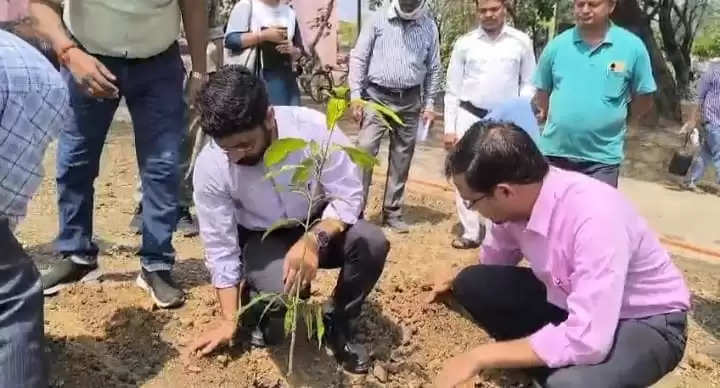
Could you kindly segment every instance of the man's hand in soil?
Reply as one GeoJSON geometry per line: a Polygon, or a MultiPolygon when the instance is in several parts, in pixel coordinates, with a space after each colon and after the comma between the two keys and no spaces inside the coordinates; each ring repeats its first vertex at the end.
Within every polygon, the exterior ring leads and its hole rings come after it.
{"type": "Polygon", "coordinates": [[[232,338],[235,332],[236,322],[233,320],[222,318],[217,321],[216,327],[200,336],[187,350],[188,355],[195,355],[199,357],[206,356],[219,346],[228,343],[232,338]]]}
{"type": "Polygon", "coordinates": [[[446,133],[443,138],[444,146],[445,150],[449,151],[455,144],[458,140],[458,136],[454,133],[446,133]]]}
{"type": "Polygon", "coordinates": [[[455,357],[447,361],[444,365],[441,371],[435,378],[433,386],[435,388],[451,388],[460,386],[463,383],[469,380],[480,372],[477,368],[477,363],[471,352],[468,352],[455,357]]]}
{"type": "Polygon", "coordinates": [[[116,77],[97,59],[78,48],[72,48],[66,53],[67,59],[66,66],[73,76],[78,85],[90,96],[98,98],[118,98],[118,88],[114,84],[116,77]]]}
{"type": "Polygon", "coordinates": [[[452,283],[459,272],[456,268],[444,267],[442,268],[435,268],[433,271],[433,282],[432,289],[425,299],[426,304],[440,301],[445,295],[452,291],[452,283]]]}
{"type": "Polygon", "coordinates": [[[284,289],[285,293],[293,292],[295,283],[302,287],[309,285],[316,275],[319,263],[319,247],[313,238],[307,234],[304,235],[290,248],[285,257],[283,268],[283,273],[284,289]]]}

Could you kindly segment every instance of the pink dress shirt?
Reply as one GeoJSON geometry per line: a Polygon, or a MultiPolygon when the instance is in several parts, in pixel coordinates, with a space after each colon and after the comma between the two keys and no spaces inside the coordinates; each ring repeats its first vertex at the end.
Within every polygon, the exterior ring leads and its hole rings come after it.
{"type": "Polygon", "coordinates": [[[525,222],[509,222],[491,227],[481,249],[481,262],[488,265],[516,265],[524,257],[529,261],[532,271],[546,286],[548,302],[568,311],[568,320],[558,325],[548,324],[529,337],[534,351],[549,367],[556,368],[571,365],[597,364],[603,361],[609,353],[619,321],[623,319],[641,318],[671,312],[688,310],[690,304],[688,289],[680,272],[676,267],[654,233],[621,192],[606,184],[581,174],[551,168],[545,179],[529,220],[525,222]]]}

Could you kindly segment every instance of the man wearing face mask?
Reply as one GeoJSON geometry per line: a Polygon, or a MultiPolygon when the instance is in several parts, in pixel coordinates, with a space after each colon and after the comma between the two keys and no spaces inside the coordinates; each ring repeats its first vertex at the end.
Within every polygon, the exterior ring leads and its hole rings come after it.
{"type": "MultiPolygon", "coordinates": [[[[326,203],[310,212],[317,221],[307,234],[301,227],[276,230],[262,240],[263,233],[278,220],[291,218],[306,220],[309,208],[304,196],[276,188],[290,186],[292,172],[281,173],[270,179],[265,178],[268,171],[262,161],[264,153],[273,140],[287,138],[298,138],[325,144],[328,134],[324,114],[305,108],[285,106],[270,106],[263,82],[242,66],[228,66],[215,73],[199,96],[202,129],[214,140],[199,154],[194,173],[195,201],[206,258],[221,309],[216,328],[206,333],[188,349],[204,356],[221,344],[229,341],[235,331],[235,316],[238,310],[239,285],[243,278],[251,296],[263,292],[286,293],[298,284],[307,290],[318,268],[342,268],[333,294],[332,307],[325,312],[326,342],[346,371],[365,374],[369,367],[369,356],[361,346],[351,342],[351,322],[359,316],[362,304],[381,274],[390,244],[378,227],[358,218],[363,203],[360,170],[343,151],[334,151],[325,165],[320,180],[308,183],[319,188],[326,203]]],[[[264,317],[252,335],[252,345],[264,346],[277,340],[273,329],[278,321],[282,324],[282,312],[264,317]]],[[[308,150],[300,150],[289,155],[280,165],[285,166],[300,164],[308,150]]],[[[334,144],[348,145],[349,141],[341,132],[335,131],[331,140],[334,144]]]]}
{"type": "Polygon", "coordinates": [[[450,293],[497,342],[481,345],[448,361],[436,379],[436,387],[454,387],[485,369],[510,368],[531,368],[540,386],[552,388],[579,387],[602,388],[650,386],[675,367],[683,356],[686,339],[686,327],[689,293],[685,281],[654,233],[621,192],[604,183],[578,173],[550,167],[529,135],[513,124],[486,122],[474,124],[447,157],[446,173],[453,181],[467,207],[494,221],[481,247],[480,264],[468,266],[460,271],[436,271],[436,281],[428,301],[435,301],[441,294],[450,293]],[[524,257],[531,268],[516,266],[524,257]]]}
{"type": "MultiPolygon", "coordinates": [[[[418,121],[422,115],[423,125],[430,125],[435,116],[433,112],[434,98],[440,88],[441,67],[437,26],[426,8],[426,0],[394,0],[388,8],[364,27],[350,56],[348,81],[353,99],[365,98],[388,105],[404,122],[403,126],[392,123],[389,130],[384,121],[369,109],[364,109],[359,103],[353,106],[353,116],[361,125],[358,141],[359,146],[374,155],[378,153],[382,138],[387,131],[390,138],[388,176],[383,203],[383,217],[386,224],[399,233],[407,233],[409,229],[402,216],[403,195],[414,151],[418,121]]],[[[373,172],[368,170],[363,177],[364,197],[366,201],[373,172]]]]}
{"type": "MultiPolygon", "coordinates": [[[[448,66],[445,99],[445,130],[444,141],[446,149],[450,149],[472,124],[485,117],[498,106],[511,100],[517,100],[519,96],[527,98],[526,111],[530,110],[529,99],[533,96],[532,75],[535,68],[535,57],[532,43],[528,35],[512,27],[505,24],[506,10],[505,0],[476,0],[476,13],[480,24],[478,28],[465,35],[456,41],[448,66]]],[[[476,212],[469,211],[462,205],[462,201],[456,193],[457,212],[463,228],[463,235],[452,242],[452,246],[457,249],[469,249],[478,247],[484,234],[483,221],[476,212]]]]}

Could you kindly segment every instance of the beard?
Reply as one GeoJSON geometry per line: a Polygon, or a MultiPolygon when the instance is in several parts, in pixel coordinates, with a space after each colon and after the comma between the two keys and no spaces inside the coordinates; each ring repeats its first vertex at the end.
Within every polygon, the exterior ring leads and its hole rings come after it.
{"type": "Polygon", "coordinates": [[[272,141],[272,131],[268,129],[264,129],[263,144],[259,153],[252,155],[248,155],[239,160],[235,162],[237,165],[248,166],[255,166],[262,162],[265,152],[269,147],[272,141]]]}

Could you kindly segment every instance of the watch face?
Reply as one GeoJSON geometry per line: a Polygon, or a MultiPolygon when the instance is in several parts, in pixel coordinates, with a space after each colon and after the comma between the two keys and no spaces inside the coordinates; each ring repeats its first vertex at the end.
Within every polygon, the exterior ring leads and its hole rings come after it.
{"type": "Polygon", "coordinates": [[[329,242],[329,238],[328,234],[324,231],[320,231],[316,233],[319,248],[324,248],[328,246],[329,242]]]}

